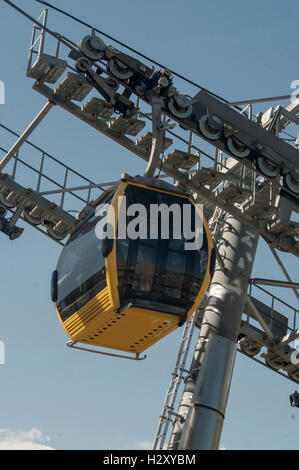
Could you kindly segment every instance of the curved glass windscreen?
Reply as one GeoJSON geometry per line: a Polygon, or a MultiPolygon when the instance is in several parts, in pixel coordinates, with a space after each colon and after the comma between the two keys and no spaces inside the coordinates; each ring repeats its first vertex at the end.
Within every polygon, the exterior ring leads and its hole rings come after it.
{"type": "Polygon", "coordinates": [[[70,317],[76,311],[85,304],[100,291],[106,286],[105,267],[105,260],[102,254],[102,241],[95,236],[95,227],[100,218],[93,215],[82,227],[72,234],[61,254],[57,267],[58,275],[57,304],[58,310],[63,321],[70,317]]]}
{"type": "Polygon", "coordinates": [[[138,213],[139,221],[133,216],[126,216],[126,221],[128,233],[126,238],[117,240],[116,248],[119,289],[121,304],[132,302],[137,306],[179,315],[184,317],[191,307],[202,285],[208,267],[208,245],[205,231],[202,225],[202,243],[200,249],[186,249],[186,243],[194,243],[194,237],[188,238],[186,232],[186,213],[189,212],[190,217],[189,232],[195,232],[195,207],[185,198],[131,185],[129,185],[125,193],[127,205],[137,202],[147,210],[142,209],[142,214],[138,213]],[[129,233],[130,224],[139,230],[139,236],[132,240],[133,233],[129,233]],[[166,205],[161,212],[157,211],[157,206],[166,205]],[[151,212],[152,205],[156,206],[151,212]],[[139,224],[145,224],[142,228],[139,224]],[[173,210],[169,210],[171,206],[173,210]]]}

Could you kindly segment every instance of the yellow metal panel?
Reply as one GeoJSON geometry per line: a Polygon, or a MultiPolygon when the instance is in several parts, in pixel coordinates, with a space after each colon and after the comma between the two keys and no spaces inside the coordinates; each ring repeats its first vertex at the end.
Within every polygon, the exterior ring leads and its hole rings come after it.
{"type": "Polygon", "coordinates": [[[77,341],[78,334],[83,334],[93,328],[93,324],[97,324],[98,320],[104,317],[106,313],[113,310],[113,305],[112,305],[108,288],[105,288],[86,304],[69,318],[64,322],[61,321],[59,314],[58,315],[63,327],[72,340],[77,341]]]}
{"type": "Polygon", "coordinates": [[[170,333],[177,327],[179,319],[177,316],[162,313],[138,308],[128,308],[119,313],[111,311],[100,317],[98,317],[98,321],[94,322],[91,328],[88,329],[88,335],[85,331],[76,336],[76,341],[102,347],[135,353],[140,353],[170,333]]]}
{"type": "Polygon", "coordinates": [[[113,226],[114,234],[114,239],[113,248],[110,254],[105,259],[107,285],[110,293],[112,303],[115,309],[119,308],[120,302],[118,288],[117,266],[116,259],[116,244],[117,224],[119,208],[118,204],[119,200],[118,198],[122,198],[124,194],[127,184],[122,182],[117,189],[115,193],[111,202],[111,208],[112,208],[109,212],[107,222],[113,226]]]}
{"type": "Polygon", "coordinates": [[[208,287],[211,280],[210,270],[211,264],[211,256],[214,245],[210,230],[207,222],[202,212],[192,199],[188,198],[191,203],[195,205],[195,209],[200,216],[203,223],[207,238],[208,246],[208,260],[206,273],[203,282],[202,286],[195,299],[192,307],[187,314],[187,318],[190,318],[193,313],[198,307],[203,299],[208,287]]]}

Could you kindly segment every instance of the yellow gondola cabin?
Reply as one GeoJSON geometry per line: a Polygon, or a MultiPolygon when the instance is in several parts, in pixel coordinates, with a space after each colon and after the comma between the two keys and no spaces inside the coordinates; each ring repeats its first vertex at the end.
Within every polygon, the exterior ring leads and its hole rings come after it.
{"type": "Polygon", "coordinates": [[[72,233],[62,252],[52,278],[52,299],[55,303],[58,316],[63,328],[72,341],[133,353],[138,355],[181,325],[189,318],[201,302],[208,287],[215,264],[213,243],[207,222],[195,204],[187,194],[158,179],[137,177],[133,179],[122,179],[118,186],[107,192],[97,200],[94,213],[72,233]],[[195,233],[195,218],[201,222],[201,244],[196,250],[185,234],[186,222],[185,213],[190,216],[190,231],[195,233]],[[136,221],[136,204],[145,209],[136,221]],[[153,219],[153,207],[158,209],[158,218],[153,219]],[[178,228],[182,235],[178,237],[175,232],[178,228]],[[192,249],[188,249],[186,243],[191,243],[192,249]],[[163,208],[168,217],[161,215],[163,208]]]}

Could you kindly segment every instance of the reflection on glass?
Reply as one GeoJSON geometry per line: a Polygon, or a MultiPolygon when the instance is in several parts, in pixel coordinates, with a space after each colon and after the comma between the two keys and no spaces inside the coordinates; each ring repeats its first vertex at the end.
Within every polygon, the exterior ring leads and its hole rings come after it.
{"type": "Polygon", "coordinates": [[[132,291],[136,291],[142,293],[146,293],[150,292],[152,288],[154,272],[156,263],[156,257],[157,253],[154,247],[148,246],[140,242],[139,242],[136,260],[135,269],[133,276],[132,283],[132,291]]]}
{"type": "Polygon", "coordinates": [[[101,250],[101,241],[95,236],[95,226],[99,219],[98,217],[93,217],[89,222],[71,236],[60,257],[57,268],[58,272],[58,295],[57,304],[64,300],[64,304],[68,305],[87,292],[104,277],[104,266],[105,262],[101,250]]]}
{"type": "Polygon", "coordinates": [[[123,286],[126,282],[127,272],[128,257],[129,247],[129,240],[125,239],[118,240],[116,253],[117,259],[117,268],[119,287],[123,286]]]}
{"type": "Polygon", "coordinates": [[[169,250],[167,254],[167,259],[166,268],[164,269],[162,274],[161,291],[170,297],[178,299],[182,298],[182,292],[186,270],[186,264],[187,258],[184,253],[181,253],[177,251],[171,251],[169,250]]]}

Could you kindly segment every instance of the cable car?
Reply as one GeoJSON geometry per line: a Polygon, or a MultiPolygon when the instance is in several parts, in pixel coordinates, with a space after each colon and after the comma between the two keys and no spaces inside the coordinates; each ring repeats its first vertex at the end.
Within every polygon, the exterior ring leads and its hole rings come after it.
{"type": "MultiPolygon", "coordinates": [[[[210,282],[215,263],[215,255],[212,238],[205,218],[189,195],[156,178],[134,177],[124,176],[116,187],[102,195],[94,204],[95,208],[91,216],[81,223],[71,235],[63,249],[52,278],[52,296],[60,322],[71,340],[67,344],[74,347],[77,342],[135,354],[135,357],[119,356],[139,359],[142,352],[183,324],[193,313],[202,300],[210,282]],[[183,232],[187,219],[181,216],[185,209],[190,218],[190,229],[195,241],[195,220],[200,220],[201,244],[199,248],[186,249],[186,244],[193,240],[183,232]],[[143,209],[142,215],[136,209],[136,204],[143,209]],[[182,234],[180,238],[175,232],[179,227],[182,234]],[[106,211],[102,212],[97,209],[104,207],[106,211]]],[[[104,354],[115,355],[91,349],[86,349],[104,354]]]]}

